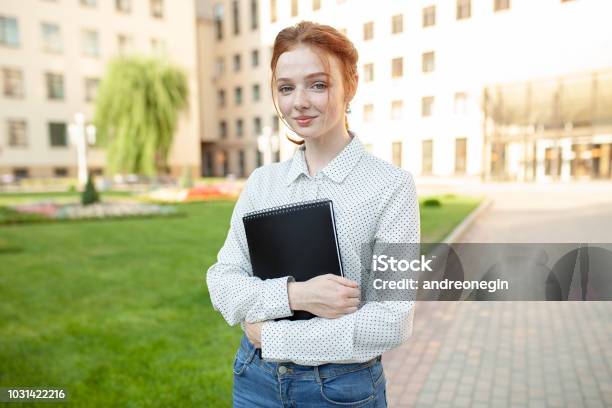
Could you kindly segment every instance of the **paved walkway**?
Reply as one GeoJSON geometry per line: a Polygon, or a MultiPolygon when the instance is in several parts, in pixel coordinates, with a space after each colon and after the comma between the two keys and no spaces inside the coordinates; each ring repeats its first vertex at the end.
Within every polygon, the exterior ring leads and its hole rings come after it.
{"type": "MultiPolygon", "coordinates": [[[[407,343],[383,355],[390,407],[612,407],[612,302],[420,302],[417,306],[412,337],[407,343]]],[[[438,190],[490,196],[495,202],[458,241],[465,242],[612,242],[612,183],[587,183],[562,185],[507,185],[420,187],[419,194],[434,193],[438,190]]]]}

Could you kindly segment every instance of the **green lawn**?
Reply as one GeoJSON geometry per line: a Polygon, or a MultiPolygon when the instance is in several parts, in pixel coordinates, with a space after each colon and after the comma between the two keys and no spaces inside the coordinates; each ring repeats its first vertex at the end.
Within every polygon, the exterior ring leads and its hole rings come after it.
{"type": "MultiPolygon", "coordinates": [[[[38,224],[0,227],[0,381],[0,387],[40,386],[66,389],[72,402],[78,406],[123,407],[156,406],[231,406],[232,361],[241,334],[239,326],[229,328],[219,313],[212,310],[205,284],[205,271],[215,261],[217,252],[225,238],[234,202],[219,201],[181,205],[186,217],[38,224]]],[[[442,197],[443,207],[421,209],[423,242],[442,238],[478,203],[475,199],[442,197]]],[[[0,195],[0,205],[17,198],[13,195],[0,195]]]]}

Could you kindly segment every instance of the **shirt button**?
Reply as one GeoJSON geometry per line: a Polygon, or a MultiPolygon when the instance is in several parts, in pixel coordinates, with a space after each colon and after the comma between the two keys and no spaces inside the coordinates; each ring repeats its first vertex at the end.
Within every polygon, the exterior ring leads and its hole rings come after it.
{"type": "Polygon", "coordinates": [[[278,370],[279,374],[285,374],[287,372],[287,368],[284,366],[279,366],[278,370]]]}

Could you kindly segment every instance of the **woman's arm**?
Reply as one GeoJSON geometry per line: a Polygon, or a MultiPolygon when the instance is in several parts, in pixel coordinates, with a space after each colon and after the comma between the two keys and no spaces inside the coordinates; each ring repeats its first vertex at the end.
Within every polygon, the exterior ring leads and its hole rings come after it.
{"type": "Polygon", "coordinates": [[[233,325],[242,322],[254,322],[289,316],[293,314],[289,304],[287,283],[295,280],[289,276],[280,278],[263,280],[252,276],[252,270],[242,218],[244,214],[253,210],[250,200],[250,192],[258,187],[258,168],[249,177],[239,197],[232,213],[229,231],[223,247],[219,251],[216,262],[208,270],[206,274],[206,280],[213,308],[221,313],[228,324],[233,325]]]}
{"type": "MultiPolygon", "coordinates": [[[[292,321],[286,320],[265,322],[262,327],[261,339],[262,349],[262,357],[273,360],[313,361],[346,362],[372,358],[401,344],[408,339],[411,334],[416,292],[406,290],[405,300],[395,301],[368,302],[356,312],[334,319],[327,319],[319,317],[303,321],[292,321]]],[[[415,186],[412,176],[406,172],[402,172],[394,190],[385,201],[384,207],[375,237],[375,253],[381,253],[387,243],[420,243],[420,216],[415,186]]],[[[409,245],[410,256],[417,257],[419,245],[409,245]]]]}

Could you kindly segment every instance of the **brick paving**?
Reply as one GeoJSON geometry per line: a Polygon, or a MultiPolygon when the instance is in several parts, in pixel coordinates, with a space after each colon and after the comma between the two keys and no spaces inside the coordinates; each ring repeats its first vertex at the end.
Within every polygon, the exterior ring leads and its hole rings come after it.
{"type": "MultiPolygon", "coordinates": [[[[387,379],[389,407],[612,407],[612,302],[419,302],[416,307],[412,338],[402,346],[384,354],[383,363],[387,379]]],[[[496,202],[459,241],[466,242],[608,242],[612,241],[612,193],[604,194],[600,184],[579,188],[587,192],[576,197],[575,186],[545,187],[538,191],[513,192],[491,191],[485,192],[496,202]],[[533,207],[546,210],[548,222],[533,222],[533,207]],[[515,227],[529,223],[531,229],[527,235],[523,228],[515,227]],[[573,206],[579,211],[566,211],[573,206]]]]}

